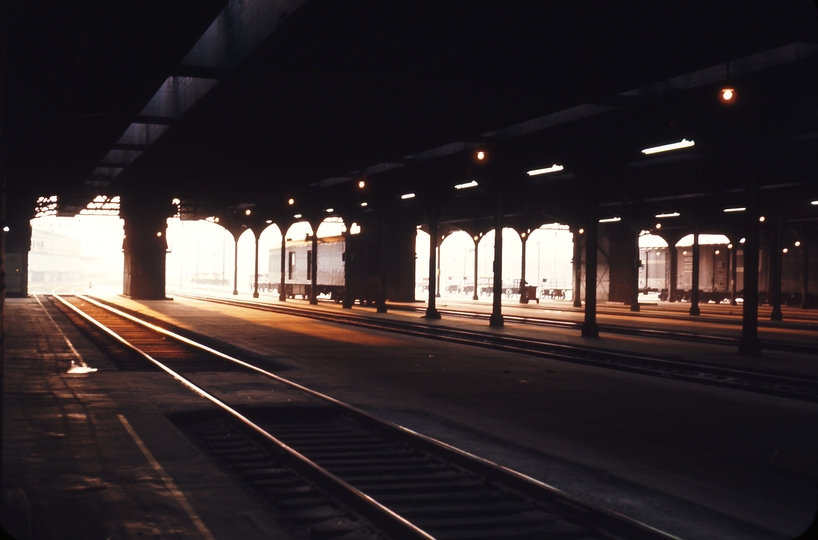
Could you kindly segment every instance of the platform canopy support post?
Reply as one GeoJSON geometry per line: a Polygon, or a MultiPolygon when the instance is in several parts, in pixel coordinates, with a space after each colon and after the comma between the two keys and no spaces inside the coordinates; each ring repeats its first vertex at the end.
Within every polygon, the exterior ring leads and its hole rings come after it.
{"type": "MultiPolygon", "coordinates": [[[[440,289],[441,288],[440,283],[441,272],[440,265],[441,257],[440,250],[440,244],[437,244],[436,249],[436,262],[437,266],[435,276],[436,286],[435,291],[435,298],[441,298],[440,289]]],[[[442,243],[442,239],[440,239],[441,244],[442,243]]]]}
{"type": "Polygon", "coordinates": [[[437,267],[436,260],[438,235],[437,210],[437,202],[432,198],[429,202],[428,208],[429,218],[429,233],[430,237],[429,260],[428,300],[428,302],[425,318],[430,319],[440,319],[441,315],[436,308],[436,282],[435,275],[437,267]]]}
{"type": "MultiPolygon", "coordinates": [[[[635,251],[632,264],[633,268],[632,275],[632,293],[630,311],[635,312],[640,312],[639,297],[639,270],[641,266],[641,261],[639,245],[640,228],[637,223],[633,230],[635,234],[634,247],[635,251]]],[[[645,265],[646,271],[646,290],[647,288],[647,255],[646,257],[645,265]]]]}
{"type": "Polygon", "coordinates": [[[758,335],[758,284],[759,242],[758,207],[758,187],[754,178],[751,185],[747,191],[748,199],[745,226],[744,261],[744,294],[742,328],[742,334],[739,341],[738,352],[743,355],[750,356],[761,356],[761,347],[758,335]]]}
{"type": "Polygon", "coordinates": [[[699,219],[697,215],[694,219],[694,227],[692,253],[692,266],[691,303],[689,314],[693,316],[700,316],[699,299],[699,285],[700,263],[699,227],[699,219]]]}
{"type": "Polygon", "coordinates": [[[354,298],[350,288],[351,279],[350,278],[350,267],[352,263],[352,252],[350,249],[350,243],[351,235],[349,227],[345,227],[343,234],[344,240],[344,253],[343,257],[344,269],[344,290],[342,302],[342,309],[351,309],[354,302],[354,298]]]}
{"type": "Polygon", "coordinates": [[[526,280],[526,257],[527,247],[528,233],[524,231],[520,234],[521,240],[521,266],[520,293],[520,298],[519,302],[523,305],[528,303],[527,293],[525,287],[527,283],[526,280]]]}
{"type": "Polygon", "coordinates": [[[315,224],[311,223],[312,233],[311,268],[310,279],[311,279],[310,292],[310,298],[309,303],[312,305],[317,305],[317,301],[318,289],[317,284],[318,268],[318,243],[317,230],[320,225],[320,221],[315,224]]]}
{"type": "Polygon", "coordinates": [[[279,295],[279,301],[283,302],[286,301],[286,294],[285,290],[286,284],[286,255],[287,257],[286,248],[286,232],[282,226],[281,235],[282,233],[280,255],[280,272],[279,295]]]}
{"type": "Polygon", "coordinates": [[[783,321],[783,315],[781,309],[782,242],[781,241],[781,218],[779,212],[773,217],[774,221],[773,225],[774,229],[771,239],[770,246],[770,267],[769,280],[770,302],[772,308],[770,320],[775,321],[783,321]]]}
{"type": "Polygon", "coordinates": [[[737,304],[736,298],[737,294],[737,270],[738,246],[734,243],[730,249],[730,283],[731,291],[730,289],[731,296],[730,305],[736,306],[737,304]]]}
{"type": "Polygon", "coordinates": [[[234,295],[238,295],[237,285],[238,279],[238,246],[239,236],[233,235],[234,243],[234,288],[232,294],[234,295]]]}
{"type": "Polygon", "coordinates": [[[596,319],[597,273],[598,249],[598,215],[596,199],[589,199],[588,204],[588,218],[585,235],[586,282],[585,291],[585,319],[582,326],[581,335],[585,337],[599,337],[599,329],[596,319]]]}
{"type": "Polygon", "coordinates": [[[802,291],[801,304],[801,309],[808,309],[809,307],[808,297],[809,291],[809,244],[806,236],[802,241],[801,247],[802,253],[802,282],[801,287],[802,291]]]}
{"type": "Polygon", "coordinates": [[[584,229],[580,228],[573,231],[573,272],[574,276],[573,291],[573,306],[577,308],[582,308],[581,293],[582,271],[582,252],[584,236],[584,229]]]}
{"type": "Polygon", "coordinates": [[[498,184],[495,189],[496,204],[495,221],[494,255],[493,270],[493,298],[492,313],[490,317],[490,326],[495,327],[500,327],[504,326],[504,318],[502,314],[502,295],[503,291],[502,272],[503,222],[503,186],[498,184]]]}
{"type": "Polygon", "coordinates": [[[670,264],[667,288],[668,288],[668,302],[676,302],[678,286],[678,250],[675,243],[671,244],[669,242],[668,249],[670,264]]]}
{"type": "Polygon", "coordinates": [[[254,287],[253,298],[259,298],[258,283],[259,274],[258,270],[259,262],[259,239],[260,233],[258,233],[254,230],[253,232],[255,244],[254,257],[254,287]]]}
{"type": "Polygon", "coordinates": [[[379,273],[379,283],[378,296],[376,310],[377,313],[387,313],[387,272],[388,250],[387,239],[389,206],[385,198],[381,203],[380,222],[380,250],[379,273]]]}
{"type": "Polygon", "coordinates": [[[478,300],[478,250],[480,235],[476,235],[472,237],[474,244],[474,287],[473,291],[472,300],[478,300]]]}
{"type": "Polygon", "coordinates": [[[170,196],[165,197],[151,190],[134,190],[123,193],[120,214],[124,221],[123,262],[123,295],[132,299],[149,300],[166,299],[165,292],[167,243],[166,239],[167,219],[176,213],[176,206],[172,205],[170,196]],[[167,199],[166,203],[158,202],[167,199]]]}

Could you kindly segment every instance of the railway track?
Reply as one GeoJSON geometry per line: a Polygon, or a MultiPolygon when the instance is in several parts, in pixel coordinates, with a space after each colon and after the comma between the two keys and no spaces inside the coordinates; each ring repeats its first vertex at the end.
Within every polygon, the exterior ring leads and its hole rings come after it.
{"type": "Polygon", "coordinates": [[[296,536],[308,538],[379,539],[565,539],[588,540],[640,539],[667,540],[675,537],[624,516],[580,501],[543,483],[407,429],[380,420],[360,410],[250,364],[163,329],[87,297],[77,296],[66,299],[54,294],[51,300],[111,356],[129,357],[128,363],[114,363],[139,372],[133,365],[140,362],[165,372],[216,407],[170,417],[203,451],[261,499],[267,500],[296,536]],[[214,397],[181,373],[216,369],[216,364],[228,364],[231,369],[248,370],[266,377],[271,385],[285,385],[310,396],[309,404],[240,409],[214,397]]]}
{"type": "MultiPolygon", "coordinates": [[[[599,324],[600,331],[615,334],[642,337],[666,339],[737,347],[740,339],[732,337],[698,333],[634,327],[608,324],[599,324]]],[[[523,317],[511,315],[503,315],[506,321],[515,323],[546,327],[580,330],[583,323],[533,317],[523,317]]],[[[764,350],[771,350],[818,355],[818,346],[774,340],[761,340],[761,345],[764,350]]],[[[447,309],[437,309],[443,315],[474,320],[489,320],[489,315],[461,310],[447,309]]],[[[401,306],[395,309],[408,310],[421,313],[426,309],[406,306],[401,306]]],[[[787,327],[802,330],[815,330],[799,325],[791,325],[787,327]]],[[[717,318],[701,319],[701,322],[717,322],[717,318]]]]}
{"type": "Polygon", "coordinates": [[[245,301],[193,295],[180,294],[176,296],[217,303],[315,319],[373,329],[395,332],[406,335],[444,340],[451,342],[533,355],[576,363],[735,389],[818,403],[818,379],[784,376],[773,373],[735,369],[687,362],[668,358],[615,352],[599,348],[570,345],[552,341],[465,330],[438,324],[410,323],[359,315],[245,301]]]}

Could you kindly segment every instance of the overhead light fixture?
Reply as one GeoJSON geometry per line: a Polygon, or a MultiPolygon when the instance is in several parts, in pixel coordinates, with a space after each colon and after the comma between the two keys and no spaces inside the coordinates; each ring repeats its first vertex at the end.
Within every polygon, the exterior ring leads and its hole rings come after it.
{"type": "Polygon", "coordinates": [[[173,198],[171,202],[172,202],[173,205],[179,205],[180,203],[180,199],[176,198],[173,198]]]}
{"type": "Polygon", "coordinates": [[[366,186],[366,182],[363,180],[359,180],[357,186],[362,189],[366,186]]]}
{"type": "Polygon", "coordinates": [[[732,243],[728,243],[730,244],[727,244],[728,249],[732,249],[733,248],[733,244],[732,243]]]}
{"type": "Polygon", "coordinates": [[[782,253],[786,254],[787,252],[788,254],[788,247],[787,249],[786,247],[782,249],[782,253]]]}
{"type": "Polygon", "coordinates": [[[678,142],[659,146],[647,148],[642,150],[642,153],[647,155],[657,153],[675,150],[694,146],[696,142],[684,139],[678,142]]]}
{"type": "Polygon", "coordinates": [[[9,232],[10,230],[11,229],[7,226],[4,226],[3,229],[4,232],[9,232]]]}
{"type": "Polygon", "coordinates": [[[746,242],[746,238],[741,238],[739,242],[742,244],[744,244],[746,242]]]}
{"type": "Polygon", "coordinates": [[[479,160],[484,160],[486,156],[486,153],[483,151],[478,151],[476,154],[476,158],[479,160]]]}
{"type": "Polygon", "coordinates": [[[600,219],[599,222],[600,223],[606,223],[617,222],[621,221],[621,217],[615,217],[611,218],[600,219]]]}
{"type": "Polygon", "coordinates": [[[655,217],[660,219],[663,218],[679,217],[681,213],[675,212],[671,212],[673,213],[663,213],[655,215],[655,217]]]}
{"type": "Polygon", "coordinates": [[[412,193],[407,193],[402,195],[401,196],[400,198],[404,200],[414,198],[416,194],[412,193]]]}
{"type": "Polygon", "coordinates": [[[464,183],[458,184],[454,186],[457,190],[465,189],[478,186],[478,184],[475,180],[471,180],[471,181],[464,183]]]}
{"type": "Polygon", "coordinates": [[[296,219],[298,219],[302,218],[302,214],[295,214],[293,217],[296,219]]]}
{"type": "Polygon", "coordinates": [[[721,91],[721,98],[723,101],[728,103],[733,101],[735,97],[735,89],[731,88],[723,88],[721,91]]]}
{"type": "Polygon", "coordinates": [[[794,244],[795,247],[799,247],[801,246],[801,242],[799,241],[795,241],[794,244]]]}
{"type": "Polygon", "coordinates": [[[162,236],[162,232],[157,232],[156,235],[157,237],[161,237],[162,236]]]}
{"type": "Polygon", "coordinates": [[[245,211],[245,215],[250,216],[252,212],[251,213],[251,209],[246,209],[245,211]]]}
{"type": "Polygon", "coordinates": [[[733,207],[729,208],[725,208],[722,212],[729,213],[738,212],[742,212],[746,211],[746,207],[733,207]]]}
{"type": "Polygon", "coordinates": [[[579,234],[584,234],[585,231],[584,228],[580,228],[578,231],[579,234]]]}
{"type": "Polygon", "coordinates": [[[767,220],[766,219],[765,216],[760,216],[759,218],[759,222],[763,222],[767,220]]]}
{"type": "Polygon", "coordinates": [[[272,220],[269,220],[269,219],[264,222],[267,224],[271,224],[272,222],[272,220]]]}
{"type": "Polygon", "coordinates": [[[214,222],[218,223],[220,220],[220,218],[219,217],[215,217],[214,220],[214,222]]]}
{"type": "Polygon", "coordinates": [[[364,202],[360,203],[360,206],[363,207],[367,207],[368,205],[368,203],[367,202],[364,202]]]}
{"type": "Polygon", "coordinates": [[[812,200],[810,204],[814,206],[818,206],[818,200],[814,200],[813,202],[812,200]]]}
{"type": "Polygon", "coordinates": [[[325,211],[328,213],[330,213],[334,212],[334,208],[327,208],[325,211]]]}
{"type": "Polygon", "coordinates": [[[550,167],[545,168],[530,170],[526,172],[530,176],[534,176],[544,174],[561,171],[565,168],[562,165],[554,164],[550,167]]]}
{"type": "Polygon", "coordinates": [[[289,206],[290,205],[293,205],[295,202],[296,201],[292,198],[291,197],[288,201],[289,206]]]}
{"type": "Polygon", "coordinates": [[[657,223],[655,226],[656,229],[661,229],[662,225],[661,223],[657,223]]]}

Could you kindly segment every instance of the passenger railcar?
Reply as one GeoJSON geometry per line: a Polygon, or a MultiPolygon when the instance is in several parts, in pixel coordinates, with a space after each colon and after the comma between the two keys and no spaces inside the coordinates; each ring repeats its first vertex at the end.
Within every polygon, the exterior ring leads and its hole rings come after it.
{"type": "MultiPolygon", "coordinates": [[[[345,243],[343,236],[318,238],[317,277],[317,294],[328,295],[333,300],[339,303],[343,298],[345,286],[344,267],[345,243]]],[[[312,239],[292,240],[286,242],[285,265],[285,295],[289,298],[300,296],[307,299],[310,295],[312,282],[312,274],[315,269],[312,239]]],[[[269,255],[269,268],[274,269],[280,268],[281,256],[280,247],[270,248],[269,255]]]]}

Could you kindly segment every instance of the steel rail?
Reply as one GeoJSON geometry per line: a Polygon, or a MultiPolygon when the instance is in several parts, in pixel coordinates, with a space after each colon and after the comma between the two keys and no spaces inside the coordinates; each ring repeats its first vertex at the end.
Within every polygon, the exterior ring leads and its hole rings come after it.
{"type": "Polygon", "coordinates": [[[762,371],[750,371],[695,363],[659,357],[616,352],[594,347],[571,345],[552,341],[531,339],[459,329],[438,324],[408,323],[377,318],[311,309],[279,306],[271,304],[191,295],[179,295],[189,298],[228,305],[309,318],[329,322],[347,324],[370,329],[396,332],[417,337],[430,338],[467,345],[483,347],[600,367],[610,368],[654,376],[658,376],[740,390],[765,393],[770,395],[813,402],[818,402],[818,379],[786,376],[762,371]]]}
{"type": "MultiPolygon", "coordinates": [[[[598,325],[601,332],[642,337],[657,338],[737,347],[739,343],[739,338],[709,334],[704,334],[674,330],[668,330],[645,328],[638,328],[621,325],[603,323],[598,325]]],[[[504,315],[505,321],[538,326],[581,330],[582,322],[565,321],[536,317],[527,317],[511,315],[504,315]]],[[[785,342],[778,340],[761,339],[761,349],[804,354],[818,354],[818,345],[785,342]]],[[[451,309],[437,309],[442,314],[461,318],[481,320],[489,320],[489,314],[478,313],[451,309]]],[[[424,309],[408,306],[401,306],[395,309],[422,313],[424,309]]],[[[812,328],[797,328],[812,331],[812,328]]]]}
{"type": "MultiPolygon", "coordinates": [[[[123,346],[164,371],[187,388],[215,405],[234,419],[271,443],[285,456],[288,465],[308,479],[315,482],[365,517],[385,532],[398,538],[405,538],[411,540],[435,540],[433,537],[410,522],[313,462],[272,435],[235,409],[225,403],[121,337],[115,332],[58,295],[51,295],[84,319],[114,339],[123,346]]],[[[79,298],[108,311],[191,346],[196,347],[242,366],[267,375],[281,382],[289,382],[271,373],[197,343],[184,337],[162,329],[83,295],[75,295],[79,298]]],[[[290,384],[317,396],[324,396],[292,382],[290,384]]]]}
{"type": "MultiPolygon", "coordinates": [[[[410,429],[378,418],[358,408],[265,370],[144,320],[82,294],[77,297],[161,334],[185,344],[197,348],[244,367],[336,406],[352,418],[376,425],[380,428],[398,435],[411,437],[420,447],[439,453],[454,462],[486,474],[498,475],[511,487],[531,496],[540,497],[547,495],[551,502],[591,513],[595,522],[629,538],[681,540],[675,536],[617,512],[580,500],[557,488],[529,476],[410,429]]],[[[312,466],[321,468],[236,412],[241,419],[266,438],[285,447],[312,466]]],[[[374,500],[333,475],[327,473],[340,483],[370,501],[374,500]]],[[[384,507],[390,514],[397,515],[384,507]]],[[[421,538],[433,538],[427,535],[421,538]]]]}

